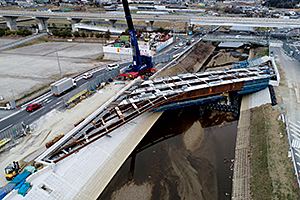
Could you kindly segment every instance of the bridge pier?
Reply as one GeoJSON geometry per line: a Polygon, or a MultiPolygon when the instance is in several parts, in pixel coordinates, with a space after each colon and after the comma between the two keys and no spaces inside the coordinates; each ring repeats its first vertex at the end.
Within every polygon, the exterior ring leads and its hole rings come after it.
{"type": "Polygon", "coordinates": [[[73,33],[74,31],[78,31],[75,26],[75,24],[80,22],[82,19],[83,18],[73,18],[70,17],[66,19],[71,22],[72,26],[72,29],[73,33]]]}
{"type": "Polygon", "coordinates": [[[7,26],[9,27],[11,31],[13,31],[17,30],[17,25],[16,18],[17,20],[18,16],[2,16],[2,17],[6,22],[7,26]]]}
{"type": "Polygon", "coordinates": [[[153,25],[154,21],[145,21],[145,22],[147,25],[147,31],[153,31],[153,25]]]}
{"type": "Polygon", "coordinates": [[[117,20],[115,19],[105,19],[105,20],[108,24],[110,28],[116,28],[115,25],[115,24],[117,20]]]}
{"type": "Polygon", "coordinates": [[[47,30],[48,25],[47,27],[47,19],[48,21],[49,17],[35,17],[35,19],[38,23],[38,27],[40,31],[45,30],[47,30]]]}

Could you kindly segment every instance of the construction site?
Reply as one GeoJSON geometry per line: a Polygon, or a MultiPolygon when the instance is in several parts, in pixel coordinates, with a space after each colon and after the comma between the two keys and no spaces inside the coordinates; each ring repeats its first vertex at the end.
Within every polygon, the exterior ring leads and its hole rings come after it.
{"type": "MultiPolygon", "coordinates": [[[[51,112],[46,112],[45,106],[27,115],[32,116],[41,110],[45,113],[33,123],[22,137],[7,142],[0,154],[0,167],[5,169],[0,179],[1,191],[1,199],[124,199],[298,199],[299,191],[293,167],[294,158],[289,149],[290,137],[286,127],[287,112],[292,115],[300,101],[297,78],[286,76],[285,65],[291,61],[281,62],[286,57],[271,57],[268,53],[269,48],[252,44],[227,42],[204,42],[200,38],[171,61],[153,66],[151,57],[140,54],[128,6],[125,2],[124,8],[134,51],[132,64],[123,70],[124,74],[135,73],[134,79],[121,79],[117,76],[99,80],[97,84],[82,91],[76,90],[71,106],[61,103],[66,96],[58,97],[59,102],[49,106],[51,112]],[[285,93],[294,85],[296,93],[285,93]],[[147,81],[141,78],[143,74],[147,74],[147,81]]],[[[66,52],[68,48],[83,45],[59,43],[66,52]]],[[[84,57],[97,56],[101,50],[91,55],[81,52],[84,57]]],[[[85,60],[87,69],[96,63],[85,60]]],[[[24,47],[13,51],[28,51],[31,47],[24,47]]],[[[77,80],[88,79],[89,74],[85,74],[77,80]]],[[[53,54],[51,42],[47,55],[53,54]]],[[[77,68],[68,74],[79,72],[77,68]]],[[[71,87],[77,84],[71,79],[71,87]]],[[[61,96],[58,91],[54,96],[61,96]]],[[[118,68],[118,64],[110,66],[118,68]]],[[[113,73],[105,72],[105,76],[113,73]]],[[[86,43],[85,48],[90,49],[86,43]]]]}

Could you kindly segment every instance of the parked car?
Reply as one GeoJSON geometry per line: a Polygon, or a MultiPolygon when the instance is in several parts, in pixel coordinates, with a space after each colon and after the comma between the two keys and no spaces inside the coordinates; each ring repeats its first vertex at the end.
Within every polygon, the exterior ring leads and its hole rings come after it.
{"type": "Polygon", "coordinates": [[[181,42],[177,45],[182,46],[183,46],[183,43],[181,42]]]}
{"type": "Polygon", "coordinates": [[[107,69],[108,71],[119,68],[119,64],[108,64],[107,69]]]}
{"type": "Polygon", "coordinates": [[[84,79],[87,79],[92,77],[92,74],[90,73],[85,73],[83,76],[84,79]]]}
{"type": "Polygon", "coordinates": [[[26,107],[26,111],[31,112],[38,109],[39,108],[43,106],[39,103],[34,103],[36,104],[30,104],[26,107]]]}

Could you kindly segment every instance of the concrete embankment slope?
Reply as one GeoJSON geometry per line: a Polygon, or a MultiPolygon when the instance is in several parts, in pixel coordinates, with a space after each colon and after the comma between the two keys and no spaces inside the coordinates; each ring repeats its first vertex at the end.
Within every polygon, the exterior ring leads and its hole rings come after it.
{"type": "Polygon", "coordinates": [[[242,100],[240,112],[240,116],[238,125],[238,129],[236,141],[235,157],[234,170],[233,180],[232,195],[232,199],[237,200],[241,200],[252,199],[251,197],[250,182],[251,174],[250,157],[251,159],[250,150],[250,129],[249,129],[251,118],[251,113],[250,109],[267,103],[271,103],[270,95],[268,87],[264,90],[251,94],[245,95],[242,100]]]}

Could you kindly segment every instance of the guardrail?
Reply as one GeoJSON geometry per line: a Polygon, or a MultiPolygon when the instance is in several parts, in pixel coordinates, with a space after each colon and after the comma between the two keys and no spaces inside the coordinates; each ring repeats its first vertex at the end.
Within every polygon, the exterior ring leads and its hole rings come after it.
{"type": "Polygon", "coordinates": [[[283,124],[285,120],[286,125],[286,129],[288,136],[289,145],[291,152],[292,161],[294,166],[295,173],[297,178],[298,186],[300,189],[300,183],[299,172],[297,168],[297,164],[298,164],[295,158],[295,153],[292,145],[292,141],[290,131],[290,123],[291,123],[288,117],[284,114],[280,115],[282,116],[283,124]]]}

